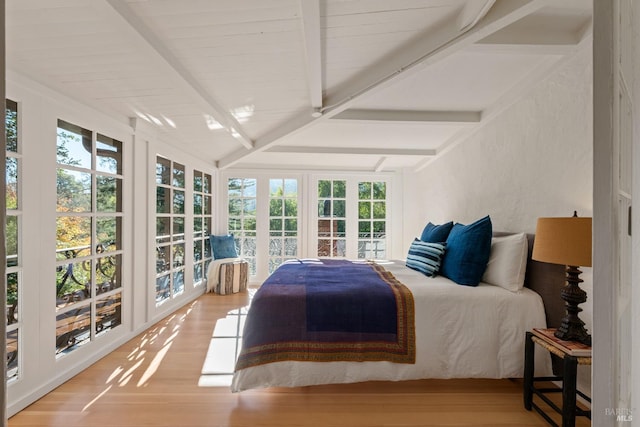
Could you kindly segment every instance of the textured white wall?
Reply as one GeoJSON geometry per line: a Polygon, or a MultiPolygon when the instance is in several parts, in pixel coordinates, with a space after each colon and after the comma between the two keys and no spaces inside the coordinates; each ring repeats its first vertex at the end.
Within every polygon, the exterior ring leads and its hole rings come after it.
{"type": "MultiPolygon", "coordinates": [[[[421,171],[405,177],[405,195],[416,195],[405,199],[405,216],[404,241],[407,248],[413,238],[419,234],[427,221],[439,223],[451,220],[467,224],[489,213],[495,230],[534,232],[537,218],[544,216],[570,216],[576,209],[579,216],[592,216],[593,197],[592,98],[592,58],[590,46],[586,47],[537,85],[526,95],[483,126],[478,132],[431,162],[421,171]]],[[[590,332],[592,323],[591,292],[591,268],[583,268],[584,289],[589,293],[588,301],[581,306],[584,310],[581,316],[590,332]]],[[[589,394],[590,384],[587,371],[581,373],[581,389],[589,394]]]]}
{"type": "Polygon", "coordinates": [[[592,209],[592,70],[590,49],[585,49],[533,89],[529,95],[518,101],[485,125],[468,139],[428,164],[425,169],[404,181],[407,192],[419,196],[407,198],[413,217],[406,217],[406,241],[410,241],[426,222],[452,220],[465,223],[490,213],[495,229],[534,232],[537,218],[541,216],[567,216],[577,209],[579,216],[591,216],[592,209]]]}

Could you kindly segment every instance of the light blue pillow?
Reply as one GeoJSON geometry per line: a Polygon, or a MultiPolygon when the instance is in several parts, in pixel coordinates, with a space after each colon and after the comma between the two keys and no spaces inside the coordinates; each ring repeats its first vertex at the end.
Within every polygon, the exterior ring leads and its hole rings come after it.
{"type": "Polygon", "coordinates": [[[453,222],[451,221],[444,224],[439,225],[435,225],[430,222],[425,226],[421,235],[420,240],[433,243],[445,242],[453,226],[453,222]]]}
{"type": "Polygon", "coordinates": [[[226,258],[234,258],[238,257],[236,248],[234,238],[232,234],[226,235],[210,235],[210,242],[213,255],[215,260],[226,258]]]}
{"type": "Polygon", "coordinates": [[[441,259],[445,251],[445,243],[439,243],[425,242],[419,239],[415,239],[412,243],[409,250],[406,261],[406,266],[422,273],[429,277],[433,277],[436,276],[440,268],[441,259]]]}
{"type": "Polygon", "coordinates": [[[441,274],[446,277],[461,285],[476,286],[481,280],[486,269],[490,255],[492,234],[492,223],[488,215],[467,226],[457,223],[453,227],[446,241],[446,253],[442,261],[441,274]]]}

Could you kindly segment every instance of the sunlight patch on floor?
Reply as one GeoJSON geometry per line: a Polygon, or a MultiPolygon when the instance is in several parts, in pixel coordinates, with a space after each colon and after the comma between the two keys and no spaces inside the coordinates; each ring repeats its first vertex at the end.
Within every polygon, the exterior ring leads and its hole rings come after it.
{"type": "MultiPolygon", "coordinates": [[[[249,306],[247,306],[230,311],[225,318],[217,320],[214,328],[198,383],[202,387],[227,387],[231,385],[235,364],[241,348],[242,340],[242,334],[249,306]]],[[[254,296],[255,290],[248,290],[250,299],[254,296]]]]}

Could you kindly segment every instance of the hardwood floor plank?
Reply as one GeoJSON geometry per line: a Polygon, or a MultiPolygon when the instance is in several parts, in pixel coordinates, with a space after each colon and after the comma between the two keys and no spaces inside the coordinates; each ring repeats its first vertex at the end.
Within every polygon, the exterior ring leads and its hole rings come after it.
{"type": "MultiPolygon", "coordinates": [[[[202,387],[198,384],[216,323],[227,316],[229,312],[248,305],[249,297],[246,293],[223,296],[207,294],[163,320],[10,419],[9,426],[70,427],[199,427],[227,426],[244,427],[358,427],[383,426],[396,427],[439,426],[545,426],[546,422],[537,413],[524,410],[522,402],[522,380],[471,379],[467,380],[425,380],[398,382],[372,382],[352,384],[254,390],[233,394],[228,387],[202,387]]],[[[579,418],[577,425],[581,427],[590,425],[587,419],[579,418]]]]}

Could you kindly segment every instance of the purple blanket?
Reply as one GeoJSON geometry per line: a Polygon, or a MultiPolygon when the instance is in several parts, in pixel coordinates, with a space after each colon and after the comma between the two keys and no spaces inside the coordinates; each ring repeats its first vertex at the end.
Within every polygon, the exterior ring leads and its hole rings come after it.
{"type": "Polygon", "coordinates": [[[243,338],[243,347],[236,365],[236,370],[277,361],[389,361],[397,363],[415,363],[415,334],[413,297],[410,290],[380,266],[368,262],[330,259],[290,261],[279,267],[263,284],[254,296],[247,316],[243,338]]]}

